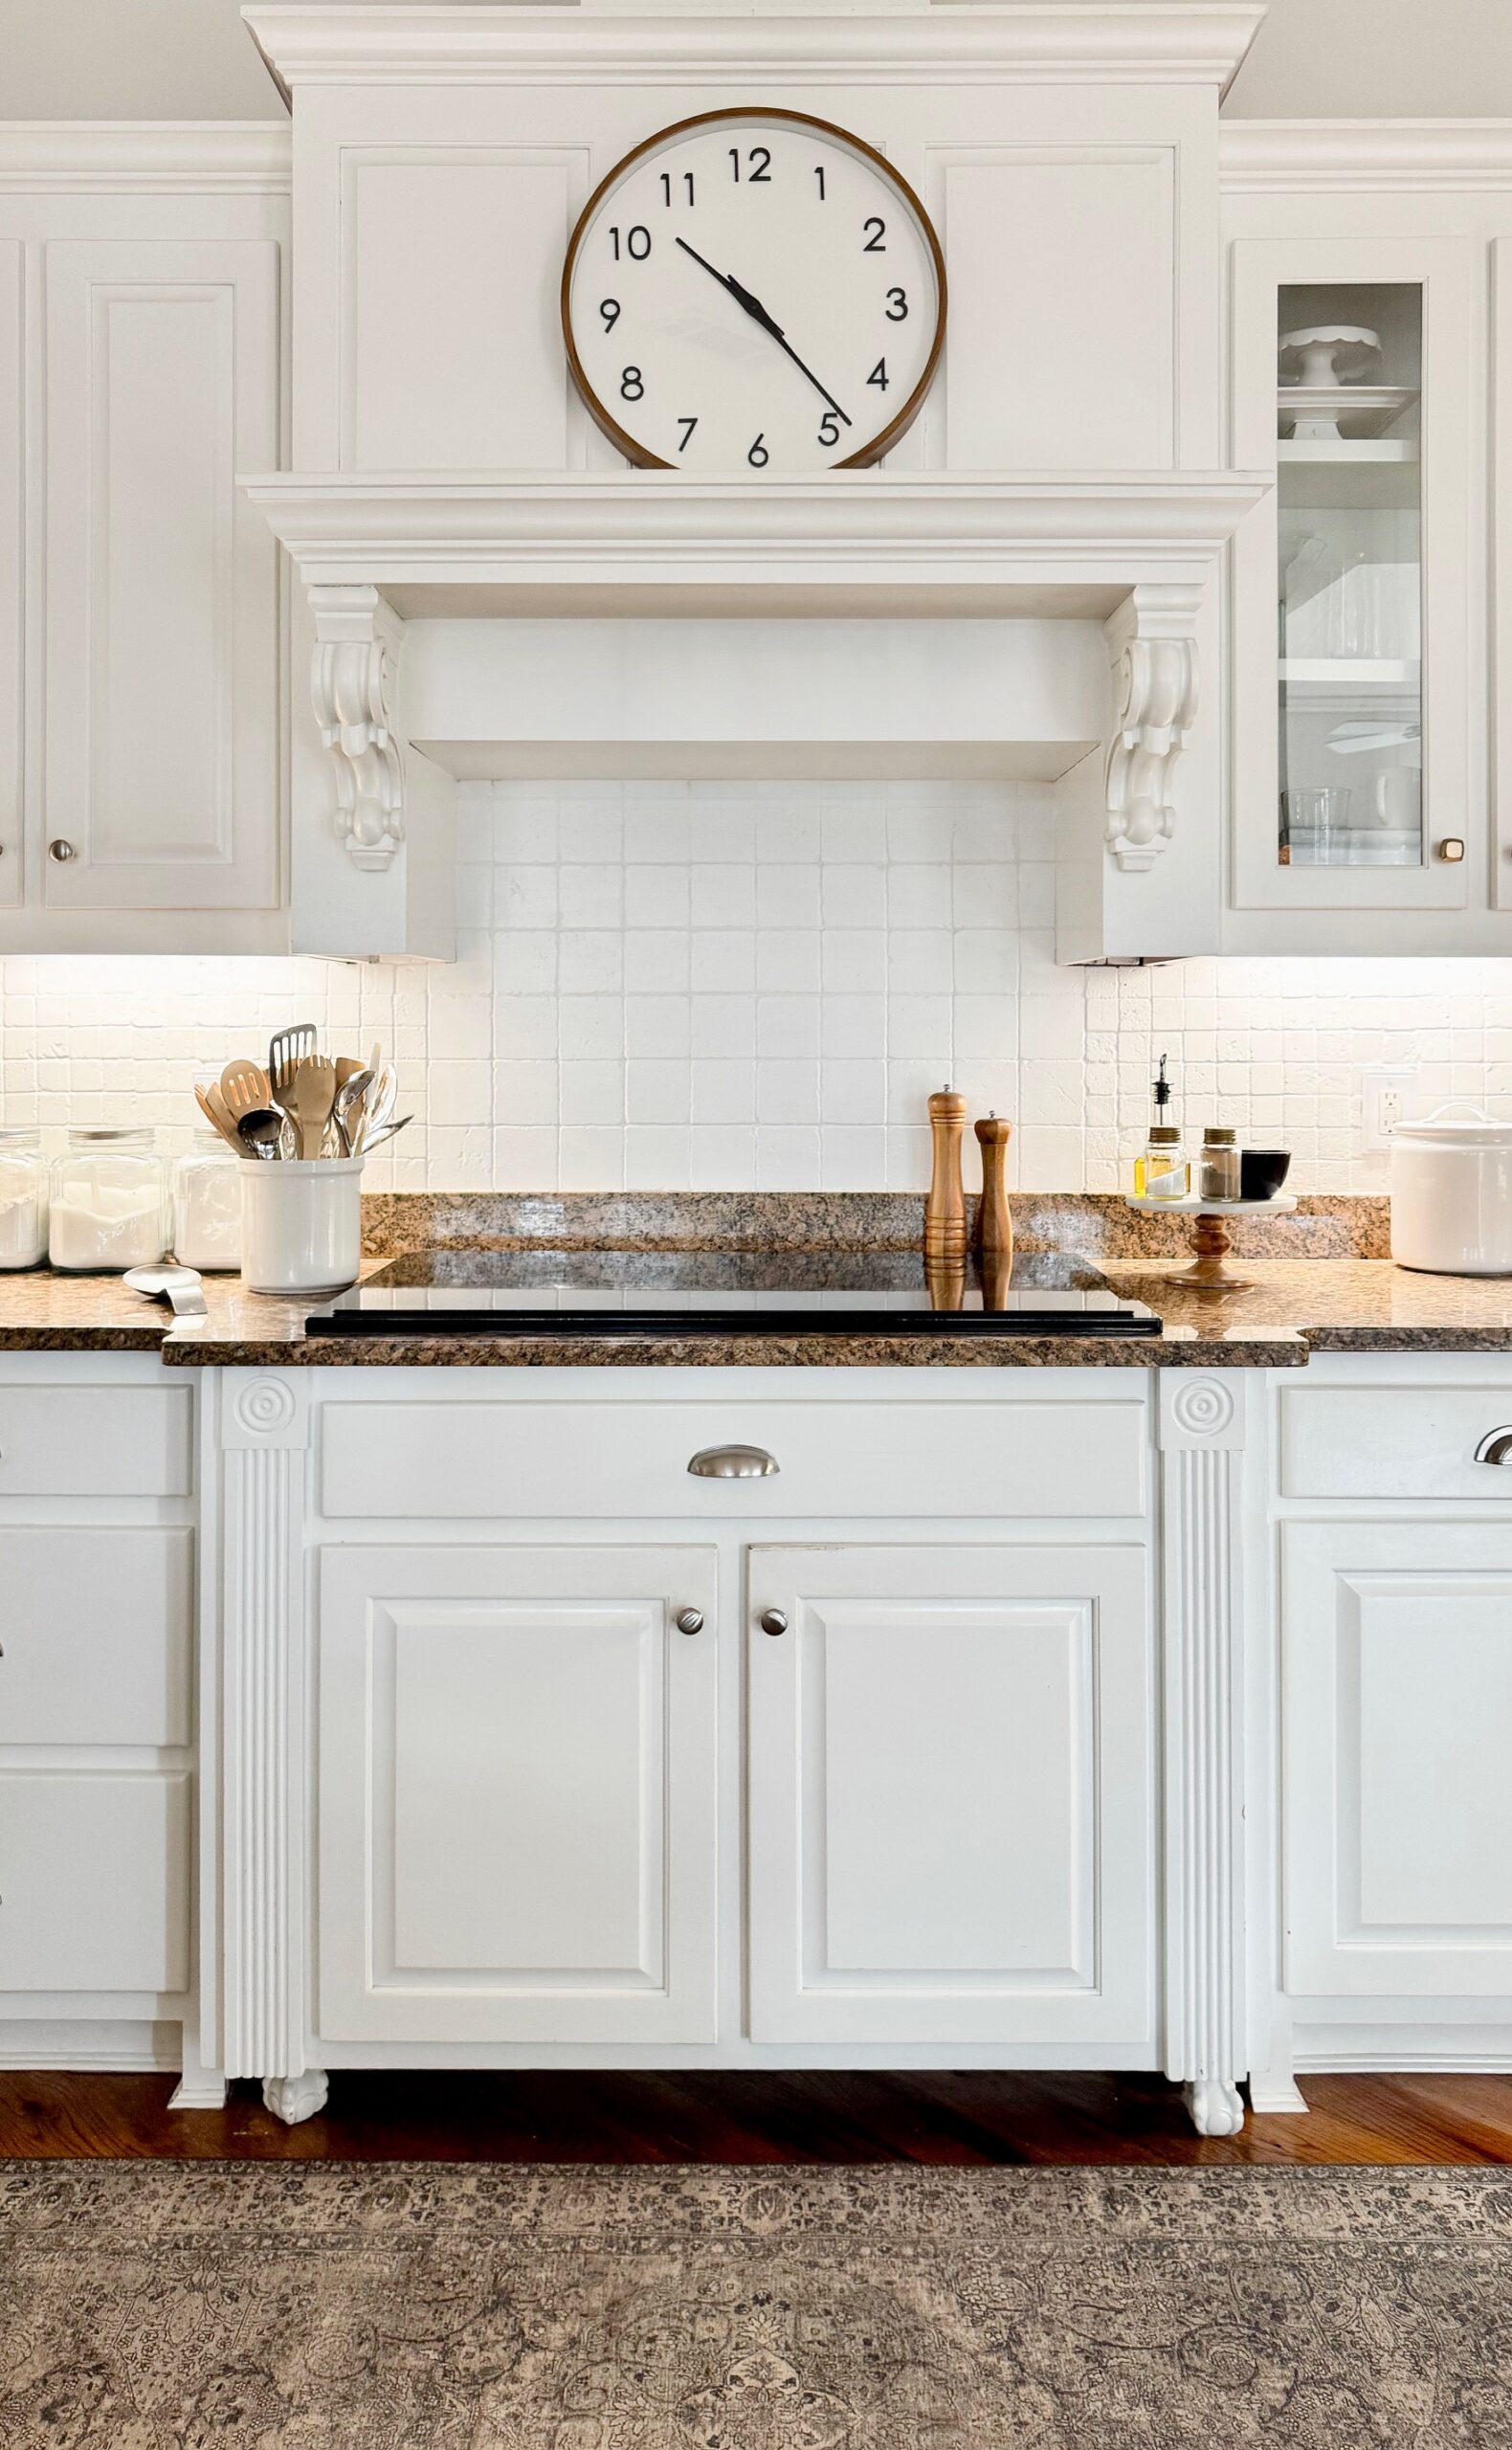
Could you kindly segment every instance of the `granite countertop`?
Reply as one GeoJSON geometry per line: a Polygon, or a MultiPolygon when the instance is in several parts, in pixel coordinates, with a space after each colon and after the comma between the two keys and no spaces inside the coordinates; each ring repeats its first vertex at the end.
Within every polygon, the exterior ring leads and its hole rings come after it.
{"type": "Polygon", "coordinates": [[[1181,1260],[1101,1253],[1097,1260],[1120,1292],[1145,1302],[1167,1321],[1161,1339],[1007,1336],[860,1338],[817,1336],[667,1339],[507,1337],[473,1340],[367,1337],[310,1338],[302,1326],[310,1303],[251,1295],[232,1277],[204,1280],[210,1316],[172,1326],[166,1309],[127,1291],[118,1279],[33,1273],[0,1275],[0,1350],[159,1351],[167,1365],[182,1367],[392,1366],[512,1367],[612,1366],[1249,1367],[1302,1366],[1312,1351],[1512,1351],[1512,1280],[1475,1280],[1411,1274],[1381,1258],[1259,1258],[1241,1262],[1250,1284],[1234,1291],[1200,1291],[1180,1282],[1181,1260]]]}

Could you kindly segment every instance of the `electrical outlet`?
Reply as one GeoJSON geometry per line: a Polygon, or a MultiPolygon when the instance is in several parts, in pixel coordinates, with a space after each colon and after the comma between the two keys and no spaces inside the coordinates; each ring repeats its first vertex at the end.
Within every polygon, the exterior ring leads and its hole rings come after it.
{"type": "Polygon", "coordinates": [[[1411,1100],[1415,1074],[1412,1066],[1375,1066],[1363,1069],[1361,1075],[1363,1107],[1363,1148],[1367,1152],[1383,1152],[1390,1148],[1391,1128],[1405,1117],[1411,1100]]]}

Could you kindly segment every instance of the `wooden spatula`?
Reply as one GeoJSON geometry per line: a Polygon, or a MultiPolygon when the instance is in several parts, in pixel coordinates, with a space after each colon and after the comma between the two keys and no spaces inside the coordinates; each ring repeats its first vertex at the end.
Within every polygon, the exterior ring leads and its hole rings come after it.
{"type": "Polygon", "coordinates": [[[203,1113],[213,1127],[240,1156],[245,1154],[234,1125],[226,1106],[218,1084],[195,1082],[194,1089],[196,1100],[203,1113]]]}
{"type": "Polygon", "coordinates": [[[336,1091],[336,1072],[334,1062],[318,1057],[299,1064],[282,1102],[294,1122],[299,1138],[300,1158],[307,1160],[319,1159],[331,1120],[336,1091]]]}
{"type": "Polygon", "coordinates": [[[267,1074],[253,1059],[234,1059],[224,1068],[220,1080],[220,1092],[233,1125],[238,1125],[243,1114],[267,1109],[273,1102],[267,1074]]]}

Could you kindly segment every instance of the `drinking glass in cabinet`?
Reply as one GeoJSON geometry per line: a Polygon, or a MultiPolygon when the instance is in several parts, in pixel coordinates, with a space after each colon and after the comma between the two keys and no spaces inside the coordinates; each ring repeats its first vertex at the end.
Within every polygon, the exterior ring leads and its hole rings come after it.
{"type": "Polygon", "coordinates": [[[1416,283],[1284,285],[1279,293],[1278,391],[1279,861],[1295,866],[1419,866],[1423,863],[1420,403],[1423,325],[1422,290],[1416,283]]]}

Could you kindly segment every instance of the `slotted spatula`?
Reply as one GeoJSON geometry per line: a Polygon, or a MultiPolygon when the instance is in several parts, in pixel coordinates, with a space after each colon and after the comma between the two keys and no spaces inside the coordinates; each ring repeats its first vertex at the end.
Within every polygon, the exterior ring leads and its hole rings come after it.
{"type": "Polygon", "coordinates": [[[288,1093],[300,1064],[315,1058],[318,1046],[318,1033],[314,1024],[299,1024],[275,1034],[270,1042],[268,1065],[269,1081],[273,1100],[286,1112],[293,1114],[288,1093]]]}

